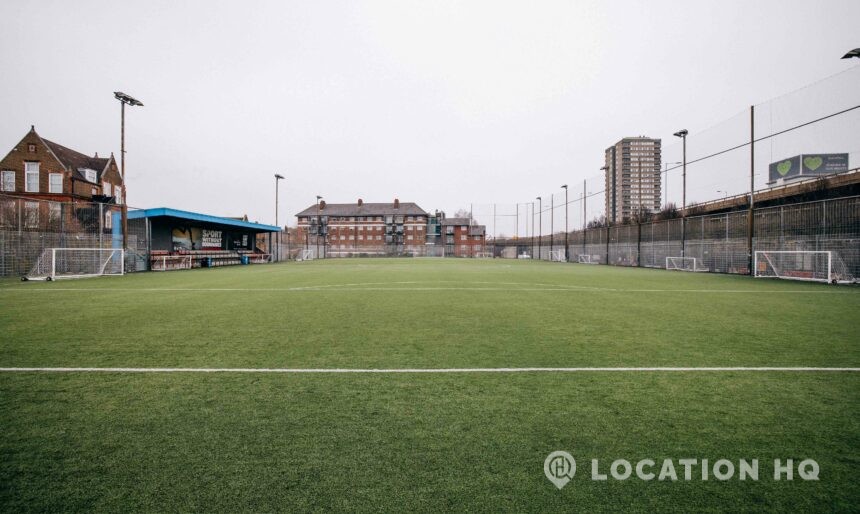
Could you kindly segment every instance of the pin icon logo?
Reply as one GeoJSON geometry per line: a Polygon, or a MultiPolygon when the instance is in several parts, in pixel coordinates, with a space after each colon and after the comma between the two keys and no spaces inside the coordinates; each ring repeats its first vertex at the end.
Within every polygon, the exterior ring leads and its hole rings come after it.
{"type": "Polygon", "coordinates": [[[575,460],[567,451],[554,451],[547,456],[544,463],[544,471],[546,476],[558,489],[562,489],[573,477],[576,471],[576,465],[575,460]]]}

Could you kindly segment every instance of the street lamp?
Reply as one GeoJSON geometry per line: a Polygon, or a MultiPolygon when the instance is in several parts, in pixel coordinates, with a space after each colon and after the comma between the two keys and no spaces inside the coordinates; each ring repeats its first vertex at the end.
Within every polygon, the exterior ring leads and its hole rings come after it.
{"type": "Polygon", "coordinates": [[[685,231],[686,227],[686,150],[686,138],[688,134],[688,129],[683,129],[673,134],[675,135],[673,136],[682,138],[682,212],[681,216],[682,224],[682,239],[681,256],[685,257],[685,241],[686,235],[685,231]]]}
{"type": "MultiPolygon", "coordinates": [[[[607,223],[616,221],[616,208],[617,186],[613,175],[613,177],[611,182],[612,186],[611,196],[612,194],[611,209],[612,209],[611,216],[607,212],[606,219],[607,223]]],[[[586,184],[584,180],[583,187],[583,229],[586,228],[585,196],[586,184]]],[[[599,169],[605,174],[609,171],[610,167],[607,164],[599,169]]]]}
{"type": "Polygon", "coordinates": [[[538,260],[541,260],[542,248],[542,198],[539,196],[535,199],[539,201],[538,216],[538,260]]]}
{"type": "Polygon", "coordinates": [[[276,173],[274,175],[276,188],[275,211],[275,225],[278,226],[278,209],[279,191],[278,184],[279,186],[279,181],[284,179],[285,177],[281,175],[276,173]]]}
{"type": "MultiPolygon", "coordinates": [[[[317,208],[317,233],[315,234],[315,238],[317,250],[317,258],[319,258],[319,235],[322,230],[321,217],[320,202],[323,197],[319,195],[316,196],[317,208]]],[[[325,243],[323,247],[325,249],[325,243]]]]}
{"type": "Polygon", "coordinates": [[[564,184],[560,187],[563,188],[565,192],[565,261],[569,263],[569,249],[568,210],[568,184],[564,184]]]}
{"type": "Polygon", "coordinates": [[[122,223],[123,241],[123,248],[127,247],[127,203],[122,194],[126,192],[125,171],[125,132],[124,128],[125,110],[125,105],[136,106],[144,106],[142,102],[122,92],[114,92],[115,98],[120,101],[121,105],[121,172],[122,186],[120,194],[122,223]]]}

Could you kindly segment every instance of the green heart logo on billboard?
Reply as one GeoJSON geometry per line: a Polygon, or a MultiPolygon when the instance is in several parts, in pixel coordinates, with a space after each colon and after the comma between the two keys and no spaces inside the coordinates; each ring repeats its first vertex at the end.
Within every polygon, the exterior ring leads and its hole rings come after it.
{"type": "Polygon", "coordinates": [[[780,162],[777,166],[777,170],[781,176],[784,176],[790,171],[792,164],[790,160],[780,162]]]}
{"type": "Polygon", "coordinates": [[[823,159],[819,155],[814,157],[805,157],[803,161],[805,166],[810,170],[813,171],[817,170],[823,163],[823,159]]]}

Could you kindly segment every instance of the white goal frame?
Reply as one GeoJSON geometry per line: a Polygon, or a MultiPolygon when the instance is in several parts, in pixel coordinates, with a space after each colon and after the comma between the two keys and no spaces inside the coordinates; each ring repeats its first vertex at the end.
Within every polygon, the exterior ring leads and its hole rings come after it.
{"type": "Polygon", "coordinates": [[[301,262],[302,261],[313,260],[314,258],[314,251],[312,250],[306,249],[301,251],[299,255],[300,256],[297,256],[296,260],[301,262]]]}
{"type": "Polygon", "coordinates": [[[600,264],[599,259],[595,260],[592,258],[596,256],[589,254],[577,254],[577,262],[581,264],[600,264]]]}
{"type": "Polygon", "coordinates": [[[566,262],[566,254],[565,250],[551,250],[549,253],[550,261],[557,262],[566,262]]]}
{"type": "Polygon", "coordinates": [[[698,259],[694,257],[667,256],[665,270],[672,270],[692,272],[706,272],[710,270],[706,267],[700,267],[698,259]],[[688,267],[682,264],[689,264],[688,267]],[[678,265],[680,262],[682,265],[678,265]]]}
{"type": "Polygon", "coordinates": [[[125,250],[120,248],[75,248],[66,247],[62,248],[45,248],[30,272],[22,279],[27,280],[42,280],[51,281],[59,279],[69,279],[102,276],[124,276],[125,250]],[[57,269],[57,255],[65,252],[86,252],[102,254],[95,263],[92,273],[69,273],[57,269]],[[114,267],[109,267],[109,263],[119,258],[119,270],[114,267]]]}
{"type": "Polygon", "coordinates": [[[755,278],[777,278],[791,280],[823,282],[828,283],[852,283],[857,280],[847,271],[846,266],[836,252],[824,250],[796,250],[792,251],[784,250],[779,251],[757,250],[754,254],[753,268],[755,278]],[[815,259],[817,255],[826,259],[826,265],[820,270],[816,270],[813,263],[812,270],[786,270],[780,261],[774,262],[778,256],[794,256],[799,259],[808,258],[815,259]],[[814,276],[804,276],[807,272],[814,276]],[[815,276],[817,271],[820,276],[815,276]],[[772,270],[772,274],[767,273],[772,270]]]}
{"type": "Polygon", "coordinates": [[[164,255],[162,256],[154,256],[151,260],[150,271],[166,271],[190,269],[192,268],[192,255],[164,255]],[[160,267],[155,266],[156,262],[162,262],[160,267]],[[168,263],[177,264],[168,268],[168,263]]]}

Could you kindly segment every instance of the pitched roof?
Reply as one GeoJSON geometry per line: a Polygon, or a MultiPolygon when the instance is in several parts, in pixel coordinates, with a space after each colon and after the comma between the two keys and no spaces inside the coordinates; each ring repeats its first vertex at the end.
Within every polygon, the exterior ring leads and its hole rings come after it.
{"type": "Polygon", "coordinates": [[[395,208],[395,203],[363,203],[360,207],[357,203],[343,204],[332,204],[326,203],[325,207],[322,211],[318,211],[317,203],[296,214],[297,217],[325,215],[326,216],[370,216],[393,215],[427,215],[429,214],[416,204],[411,202],[399,202],[399,208],[395,208]]]}
{"type": "Polygon", "coordinates": [[[450,218],[446,218],[441,221],[441,225],[445,226],[448,225],[470,225],[471,222],[470,218],[464,217],[454,217],[450,218]]]}
{"type": "Polygon", "coordinates": [[[84,168],[94,169],[98,175],[99,180],[103,172],[107,167],[110,161],[110,158],[91,157],[43,138],[42,140],[60,161],[65,166],[69,169],[78,174],[82,179],[86,177],[77,170],[84,168]]]}

